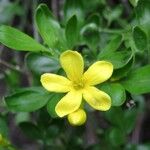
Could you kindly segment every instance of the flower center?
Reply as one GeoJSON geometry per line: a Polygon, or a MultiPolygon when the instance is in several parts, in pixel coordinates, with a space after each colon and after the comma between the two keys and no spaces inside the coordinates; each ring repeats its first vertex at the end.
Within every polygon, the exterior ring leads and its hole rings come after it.
{"type": "Polygon", "coordinates": [[[75,90],[79,90],[84,88],[85,84],[83,81],[79,81],[81,82],[73,82],[73,87],[75,90]]]}

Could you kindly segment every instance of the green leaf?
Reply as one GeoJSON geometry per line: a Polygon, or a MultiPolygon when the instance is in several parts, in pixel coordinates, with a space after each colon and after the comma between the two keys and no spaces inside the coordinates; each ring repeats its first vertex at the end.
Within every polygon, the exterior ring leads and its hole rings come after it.
{"type": "Polygon", "coordinates": [[[47,103],[51,96],[51,94],[43,89],[44,88],[29,88],[25,89],[27,88],[23,89],[9,96],[5,97],[5,101],[9,109],[13,111],[28,112],[34,111],[41,108],[42,107],[47,103]]]}
{"type": "Polygon", "coordinates": [[[40,54],[34,53],[29,53],[26,58],[26,63],[28,67],[34,74],[39,75],[40,75],[46,72],[56,72],[60,67],[59,62],[55,59],[51,57],[45,56],[40,54]]]}
{"type": "Polygon", "coordinates": [[[25,135],[31,139],[38,140],[38,139],[42,139],[42,134],[39,128],[34,124],[30,122],[23,122],[19,124],[19,126],[25,135]]]}
{"type": "Polygon", "coordinates": [[[126,77],[131,70],[134,62],[134,61],[133,57],[125,66],[119,69],[116,70],[115,69],[111,78],[111,81],[121,80],[119,79],[126,77]]]}
{"type": "Polygon", "coordinates": [[[61,99],[64,95],[65,94],[58,94],[54,93],[53,96],[52,96],[47,104],[47,110],[51,117],[55,118],[58,117],[58,116],[55,111],[55,107],[57,104],[61,99]]]}
{"type": "Polygon", "coordinates": [[[66,0],[64,6],[64,16],[66,21],[74,15],[76,15],[79,23],[81,25],[82,24],[84,19],[83,4],[81,0],[73,0],[69,1],[71,0],[66,0]]]}
{"type": "Polygon", "coordinates": [[[129,0],[131,4],[135,7],[137,6],[139,0],[129,0]]]}
{"type": "Polygon", "coordinates": [[[27,51],[38,52],[42,51],[45,52],[49,52],[46,48],[37,42],[32,38],[24,33],[12,27],[4,25],[3,25],[1,26],[0,27],[0,42],[6,46],[13,49],[20,51],[27,51]]]}
{"type": "Polygon", "coordinates": [[[147,48],[148,42],[146,33],[139,27],[137,25],[133,30],[133,38],[135,45],[137,48],[137,49],[142,50],[148,49],[147,48]]]}
{"type": "Polygon", "coordinates": [[[122,68],[124,66],[131,60],[132,56],[132,52],[129,48],[129,50],[118,51],[116,52],[108,53],[108,54],[103,56],[99,55],[99,59],[101,60],[105,60],[111,62],[113,64],[114,68],[115,69],[122,68]]]}
{"type": "Polygon", "coordinates": [[[66,49],[64,47],[64,43],[65,43],[63,38],[63,33],[59,24],[53,17],[52,14],[47,6],[48,5],[42,4],[40,4],[37,9],[36,12],[36,21],[38,29],[45,43],[51,48],[59,48],[64,49],[62,48],[66,49]],[[61,45],[60,43],[61,41],[61,45]]]}
{"type": "Polygon", "coordinates": [[[122,42],[122,35],[118,35],[114,37],[110,40],[110,41],[102,51],[99,55],[102,57],[103,56],[115,51],[118,49],[122,42]]]}
{"type": "Polygon", "coordinates": [[[120,106],[124,103],[126,99],[126,95],[124,87],[122,87],[122,85],[118,83],[104,83],[106,84],[102,84],[100,87],[101,90],[105,92],[111,97],[112,101],[112,106],[120,106]]]}
{"type": "Polygon", "coordinates": [[[94,50],[95,49],[96,49],[100,40],[100,36],[99,32],[98,27],[95,23],[90,23],[86,25],[82,28],[81,33],[82,39],[90,48],[94,50]]]}
{"type": "Polygon", "coordinates": [[[123,80],[121,82],[125,89],[129,91],[130,93],[135,94],[140,94],[149,93],[150,91],[150,65],[148,65],[137,69],[133,71],[123,80]]]}
{"type": "Polygon", "coordinates": [[[140,25],[143,24],[150,22],[150,16],[149,18],[150,14],[150,2],[147,0],[139,0],[137,7],[136,6],[135,11],[137,19],[138,20],[140,25]]]}
{"type": "Polygon", "coordinates": [[[113,146],[119,146],[125,143],[126,140],[125,135],[122,131],[123,130],[121,130],[117,128],[113,128],[109,131],[108,136],[108,137],[110,141],[113,146]]]}
{"type": "Polygon", "coordinates": [[[1,133],[3,137],[4,136],[6,138],[8,138],[8,133],[9,131],[8,126],[5,119],[3,118],[5,117],[0,116],[0,135],[1,133]]]}
{"type": "Polygon", "coordinates": [[[75,15],[73,15],[67,22],[67,24],[65,30],[66,37],[68,45],[70,48],[74,48],[72,47],[77,43],[78,31],[77,23],[77,19],[75,15]]]}

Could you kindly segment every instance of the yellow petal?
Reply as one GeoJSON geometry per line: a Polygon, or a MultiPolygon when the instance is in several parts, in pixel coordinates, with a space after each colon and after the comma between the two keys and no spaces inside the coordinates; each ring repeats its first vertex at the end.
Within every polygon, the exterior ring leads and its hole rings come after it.
{"type": "Polygon", "coordinates": [[[92,65],[89,68],[86,72],[85,72],[83,77],[86,83],[90,85],[95,85],[103,82],[107,80],[111,77],[113,70],[113,66],[110,62],[102,61],[98,61],[96,62],[92,65]]]}
{"type": "Polygon", "coordinates": [[[78,110],[68,115],[68,120],[71,125],[79,126],[84,124],[86,120],[87,116],[86,118],[86,114],[84,110],[82,109],[78,109],[78,110]]]}
{"type": "Polygon", "coordinates": [[[86,87],[83,93],[83,96],[85,100],[86,100],[88,104],[92,106],[94,109],[104,111],[108,110],[111,106],[111,99],[109,95],[104,92],[99,90],[96,88],[92,86],[88,86],[90,87],[86,87]]]}
{"type": "Polygon", "coordinates": [[[83,73],[84,65],[83,59],[81,55],[76,51],[75,51],[68,50],[66,51],[65,52],[61,54],[60,58],[60,62],[62,67],[66,73],[68,78],[73,81],[78,82],[81,78],[83,73]]]}
{"type": "Polygon", "coordinates": [[[82,99],[82,93],[78,91],[71,91],[61,99],[56,106],[55,109],[56,112],[59,117],[62,117],[71,113],[75,111],[80,107],[82,99]]]}
{"type": "Polygon", "coordinates": [[[42,75],[41,78],[41,82],[43,87],[47,90],[51,92],[66,92],[70,91],[70,86],[71,88],[70,84],[71,86],[71,81],[70,81],[66,78],[62,76],[57,75],[49,73],[46,73],[42,75]]]}

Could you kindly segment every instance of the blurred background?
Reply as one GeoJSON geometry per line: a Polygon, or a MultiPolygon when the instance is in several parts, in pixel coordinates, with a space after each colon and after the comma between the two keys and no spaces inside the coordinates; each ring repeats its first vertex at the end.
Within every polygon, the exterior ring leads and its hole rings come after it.
{"type": "MultiPolygon", "coordinates": [[[[9,112],[5,106],[4,100],[4,96],[14,91],[18,88],[25,87],[29,87],[32,85],[40,85],[39,80],[41,72],[50,71],[49,65],[45,64],[46,59],[42,57],[35,57],[30,54],[31,66],[24,62],[29,58],[26,52],[13,51],[0,43],[0,131],[3,130],[8,136],[13,145],[19,150],[41,150],[39,149],[48,150],[77,150],[81,149],[92,150],[120,150],[124,149],[131,150],[150,150],[150,94],[142,95],[137,95],[127,96],[126,102],[120,107],[113,108],[106,113],[100,112],[94,112],[92,111],[88,113],[88,119],[86,125],[79,127],[72,127],[65,120],[59,119],[52,119],[44,108],[39,111],[28,114],[30,113],[18,112],[20,113],[9,112]],[[40,132],[47,136],[42,142],[40,138],[40,132]],[[25,121],[30,121],[30,123],[22,123],[25,121]],[[34,69],[35,65],[37,69],[34,69]]],[[[4,24],[7,25],[12,26],[33,37],[38,41],[41,42],[41,38],[38,34],[34,18],[36,8],[41,3],[45,3],[49,8],[62,27],[64,26],[67,19],[66,11],[74,5],[78,14],[81,18],[81,22],[87,20],[93,14],[98,14],[100,17],[98,21],[100,26],[106,27],[109,29],[120,29],[124,28],[130,24],[134,24],[134,20],[135,16],[134,11],[134,0],[90,0],[64,1],[66,0],[0,0],[0,25],[4,24]],[[80,12],[80,8],[84,8],[82,12],[80,12]]],[[[102,44],[106,43],[109,35],[105,34],[100,35],[96,31],[86,34],[87,42],[96,42],[100,40],[102,44]],[[94,37],[97,37],[92,41],[90,40],[94,37]],[[88,37],[92,37],[89,40],[88,37]]],[[[145,65],[145,53],[143,56],[139,55],[138,59],[145,65]]],[[[86,48],[86,45],[78,46],[79,49],[86,48]]],[[[51,69],[55,72],[55,67],[51,69]]]]}

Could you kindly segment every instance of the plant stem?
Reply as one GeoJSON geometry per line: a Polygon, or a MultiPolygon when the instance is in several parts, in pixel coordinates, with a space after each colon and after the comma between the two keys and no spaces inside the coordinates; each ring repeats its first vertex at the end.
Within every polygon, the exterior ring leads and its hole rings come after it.
{"type": "Polygon", "coordinates": [[[8,63],[5,61],[1,59],[0,60],[0,64],[1,64],[7,67],[7,68],[11,68],[9,69],[16,71],[20,73],[25,73],[17,67],[13,65],[8,63]]]}

